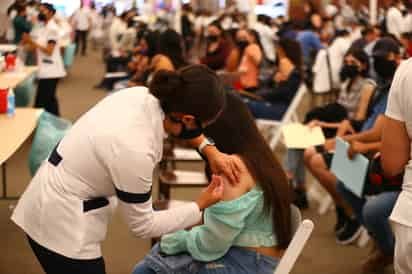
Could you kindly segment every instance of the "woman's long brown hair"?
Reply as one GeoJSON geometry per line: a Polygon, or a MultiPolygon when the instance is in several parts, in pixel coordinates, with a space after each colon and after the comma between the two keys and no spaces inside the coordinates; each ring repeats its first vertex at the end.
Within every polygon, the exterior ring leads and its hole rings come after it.
{"type": "Polygon", "coordinates": [[[250,172],[262,190],[264,195],[264,212],[272,218],[274,230],[278,240],[278,248],[286,249],[292,237],[291,226],[291,218],[290,213],[291,199],[290,190],[286,175],[279,162],[262,136],[259,131],[252,116],[247,107],[237,95],[231,92],[227,94],[225,110],[216,122],[205,129],[205,135],[213,139],[216,143],[217,148],[222,152],[229,154],[235,154],[241,157],[250,172]]]}

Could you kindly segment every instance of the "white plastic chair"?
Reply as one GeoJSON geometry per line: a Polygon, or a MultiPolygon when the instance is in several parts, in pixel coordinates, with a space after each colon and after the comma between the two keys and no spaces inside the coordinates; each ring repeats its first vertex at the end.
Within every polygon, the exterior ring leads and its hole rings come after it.
{"type": "Polygon", "coordinates": [[[292,231],[294,231],[294,236],[287,249],[275,270],[273,274],[289,274],[294,266],[296,262],[313,231],[314,227],[314,223],[310,220],[307,219],[302,221],[302,217],[300,211],[296,206],[292,205],[291,207],[291,211],[292,231]]]}
{"type": "Polygon", "coordinates": [[[272,150],[274,150],[278,144],[282,135],[281,127],[285,125],[294,122],[298,122],[297,110],[301,103],[304,97],[308,90],[306,86],[303,83],[299,88],[295,96],[287,110],[280,121],[261,119],[257,119],[256,123],[261,130],[264,130],[264,128],[270,128],[271,134],[269,141],[269,144],[272,150]]]}

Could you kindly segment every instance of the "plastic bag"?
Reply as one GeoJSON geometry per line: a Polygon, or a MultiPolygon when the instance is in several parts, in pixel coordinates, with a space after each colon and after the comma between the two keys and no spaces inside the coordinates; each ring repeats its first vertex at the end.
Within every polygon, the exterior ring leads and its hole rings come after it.
{"type": "Polygon", "coordinates": [[[44,160],[46,160],[54,148],[61,140],[65,135],[67,131],[71,128],[72,124],[71,122],[53,115],[47,112],[43,112],[40,118],[35,134],[32,146],[29,157],[29,167],[31,175],[34,176],[34,175],[44,160]]]}
{"type": "Polygon", "coordinates": [[[34,75],[31,75],[30,77],[21,84],[16,87],[14,92],[15,92],[16,107],[26,107],[29,105],[33,98],[34,94],[34,75]]]}

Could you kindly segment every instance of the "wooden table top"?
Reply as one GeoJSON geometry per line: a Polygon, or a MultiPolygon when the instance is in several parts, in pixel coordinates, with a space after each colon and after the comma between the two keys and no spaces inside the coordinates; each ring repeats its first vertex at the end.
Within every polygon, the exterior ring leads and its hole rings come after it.
{"type": "Polygon", "coordinates": [[[20,147],[29,137],[35,129],[37,125],[38,120],[44,109],[24,108],[17,108],[14,116],[12,117],[7,116],[7,114],[1,114],[0,117],[0,165],[9,159],[20,147]]]}
{"type": "Polygon", "coordinates": [[[0,75],[0,88],[15,88],[21,83],[25,81],[30,75],[34,73],[38,70],[38,66],[25,66],[21,71],[7,72],[1,72],[0,75]]]}

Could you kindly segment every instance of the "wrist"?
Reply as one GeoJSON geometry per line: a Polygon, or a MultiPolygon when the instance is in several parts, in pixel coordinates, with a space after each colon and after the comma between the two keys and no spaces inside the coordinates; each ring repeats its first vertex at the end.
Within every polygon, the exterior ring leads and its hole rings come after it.
{"type": "Polygon", "coordinates": [[[206,207],[204,202],[199,198],[194,202],[197,204],[197,205],[200,211],[203,211],[206,207]]]}

